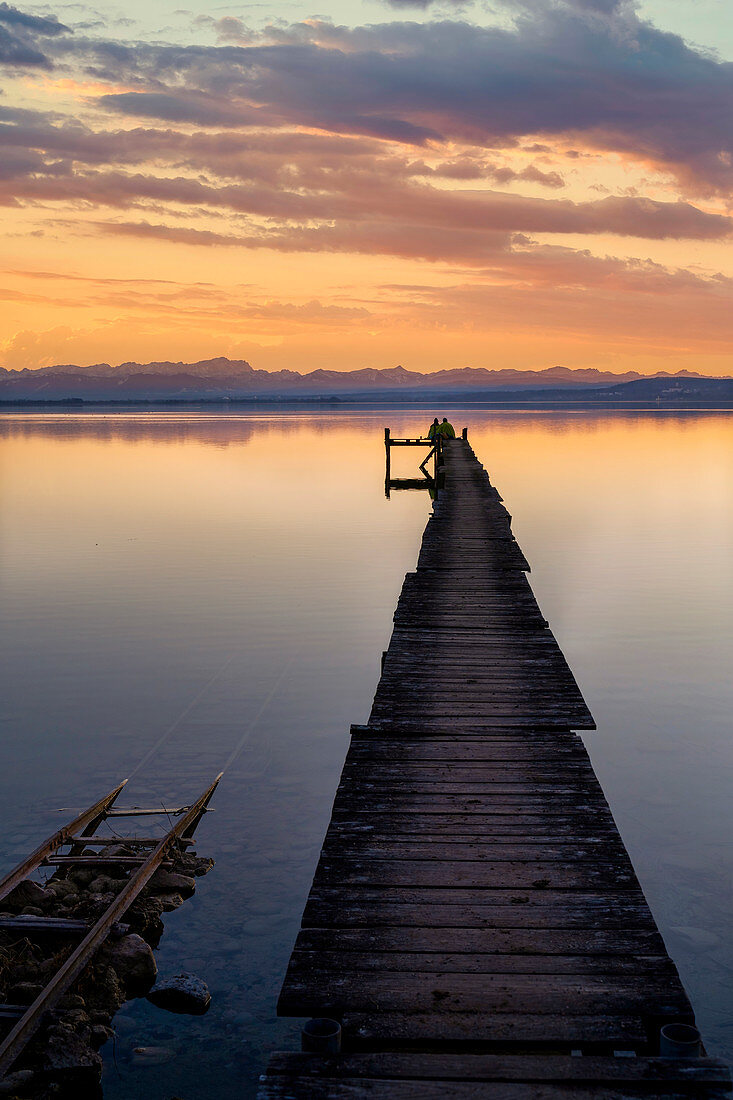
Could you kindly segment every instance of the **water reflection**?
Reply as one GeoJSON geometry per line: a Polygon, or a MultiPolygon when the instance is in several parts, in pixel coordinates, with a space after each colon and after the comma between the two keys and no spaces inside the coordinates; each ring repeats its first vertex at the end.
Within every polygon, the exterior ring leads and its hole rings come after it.
{"type": "MultiPolygon", "coordinates": [[[[0,416],[2,463],[3,762],[2,823],[7,867],[59,821],[58,806],[82,805],[132,771],[130,799],[159,802],[191,793],[231,759],[212,814],[200,826],[200,849],[217,857],[217,866],[188,905],[169,916],[159,958],[162,971],[189,969],[208,980],[215,998],[209,1016],[192,1020],[167,1016],[147,1004],[130,1004],[121,1015],[116,1071],[111,1056],[105,1085],[108,1098],[204,1096],[252,1096],[257,1072],[273,1045],[298,1045],[288,1022],[274,1020],[275,1001],[319,850],[347,743],[349,723],[366,720],[404,572],[414,566],[429,505],[427,493],[384,495],[384,426],[405,437],[424,431],[426,411],[378,409],[346,414],[262,409],[254,413],[37,414],[0,416]],[[129,1054],[136,1045],[167,1047],[175,1056],[161,1066],[133,1066],[129,1054]]],[[[733,423],[727,414],[500,413],[444,409],[458,429],[464,425],[514,517],[514,529],[533,568],[531,582],[597,719],[599,732],[587,738],[595,765],[656,916],[693,998],[711,1052],[733,1054],[733,1012],[728,991],[733,952],[729,936],[733,751],[729,732],[733,526],[733,423]]],[[[394,478],[414,476],[414,454],[392,456],[394,478]]]]}

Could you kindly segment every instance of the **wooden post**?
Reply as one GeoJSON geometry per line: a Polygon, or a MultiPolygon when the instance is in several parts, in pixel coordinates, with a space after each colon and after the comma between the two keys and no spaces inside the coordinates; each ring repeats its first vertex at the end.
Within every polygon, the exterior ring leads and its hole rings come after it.
{"type": "Polygon", "coordinates": [[[385,494],[388,500],[390,496],[391,460],[390,443],[390,427],[385,427],[384,432],[386,457],[385,466],[385,494]]]}
{"type": "Polygon", "coordinates": [[[466,442],[468,437],[467,432],[467,427],[463,427],[462,432],[462,439],[466,442]]]}

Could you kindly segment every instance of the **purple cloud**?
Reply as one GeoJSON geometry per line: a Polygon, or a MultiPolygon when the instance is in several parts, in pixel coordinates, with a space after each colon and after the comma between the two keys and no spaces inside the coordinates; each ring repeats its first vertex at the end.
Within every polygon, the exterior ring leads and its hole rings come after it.
{"type": "Polygon", "coordinates": [[[667,167],[686,184],[705,192],[729,192],[733,170],[733,65],[700,52],[641,19],[629,0],[511,0],[515,24],[509,28],[475,26],[463,21],[401,22],[351,29],[324,23],[272,29],[266,37],[250,35],[234,20],[226,33],[246,44],[186,47],[65,37],[63,24],[0,4],[0,58],[13,65],[48,65],[54,57],[69,65],[80,64],[95,80],[130,83],[135,90],[102,96],[99,105],[113,112],[174,123],[213,127],[299,126],[417,146],[446,141],[505,147],[532,134],[551,139],[563,136],[667,167]]]}
{"type": "Polygon", "coordinates": [[[70,33],[69,28],[62,24],[54,17],[48,18],[29,15],[3,2],[0,5],[0,23],[30,31],[42,36],[53,36],[65,33],[70,33]]]}
{"type": "Polygon", "coordinates": [[[0,6],[0,65],[16,67],[52,68],[51,60],[35,41],[36,37],[51,37],[70,32],[69,29],[54,18],[37,17],[23,12],[3,2],[0,6]]]}
{"type": "Polygon", "coordinates": [[[612,0],[578,0],[554,3],[520,4],[513,28],[478,27],[459,21],[419,23],[399,22],[366,28],[301,25],[244,46],[196,47],[139,46],[122,50],[92,41],[56,48],[76,51],[94,75],[118,79],[127,72],[137,83],[141,94],[104,97],[102,104],[117,111],[169,120],[189,119],[214,126],[251,125],[254,108],[262,124],[309,126],[333,132],[370,135],[385,140],[418,145],[446,140],[505,146],[528,135],[567,136],[667,166],[686,181],[696,179],[708,189],[728,189],[733,173],[733,66],[694,50],[676,35],[664,33],[638,17],[630,5],[612,0]]]}

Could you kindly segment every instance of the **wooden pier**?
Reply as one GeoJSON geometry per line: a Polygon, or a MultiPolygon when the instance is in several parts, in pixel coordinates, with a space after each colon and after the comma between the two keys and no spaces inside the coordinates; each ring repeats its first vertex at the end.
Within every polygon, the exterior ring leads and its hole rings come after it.
{"type": "Polygon", "coordinates": [[[367,1097],[413,1100],[608,1098],[625,1096],[722,1096],[731,1088],[727,1067],[697,1050],[683,1060],[660,1056],[660,1028],[670,1024],[694,1024],[693,1011],[652,917],[577,730],[594,728],[592,717],[527,581],[528,565],[510,530],[510,517],[464,437],[444,444],[444,482],[423,537],[417,568],[405,580],[368,725],[354,727],[329,827],[279,1001],[279,1015],[330,1018],[342,1023],[341,1054],[287,1053],[273,1055],[261,1083],[260,1100],[360,1100],[367,1097]]]}

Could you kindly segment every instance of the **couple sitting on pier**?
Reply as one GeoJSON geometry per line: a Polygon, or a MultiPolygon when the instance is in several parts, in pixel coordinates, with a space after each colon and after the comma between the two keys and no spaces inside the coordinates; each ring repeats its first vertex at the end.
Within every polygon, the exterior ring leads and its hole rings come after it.
{"type": "Polygon", "coordinates": [[[446,417],[443,418],[442,423],[439,423],[437,416],[428,429],[427,438],[430,440],[434,440],[439,436],[450,439],[456,438],[454,427],[448,421],[446,417]]]}

